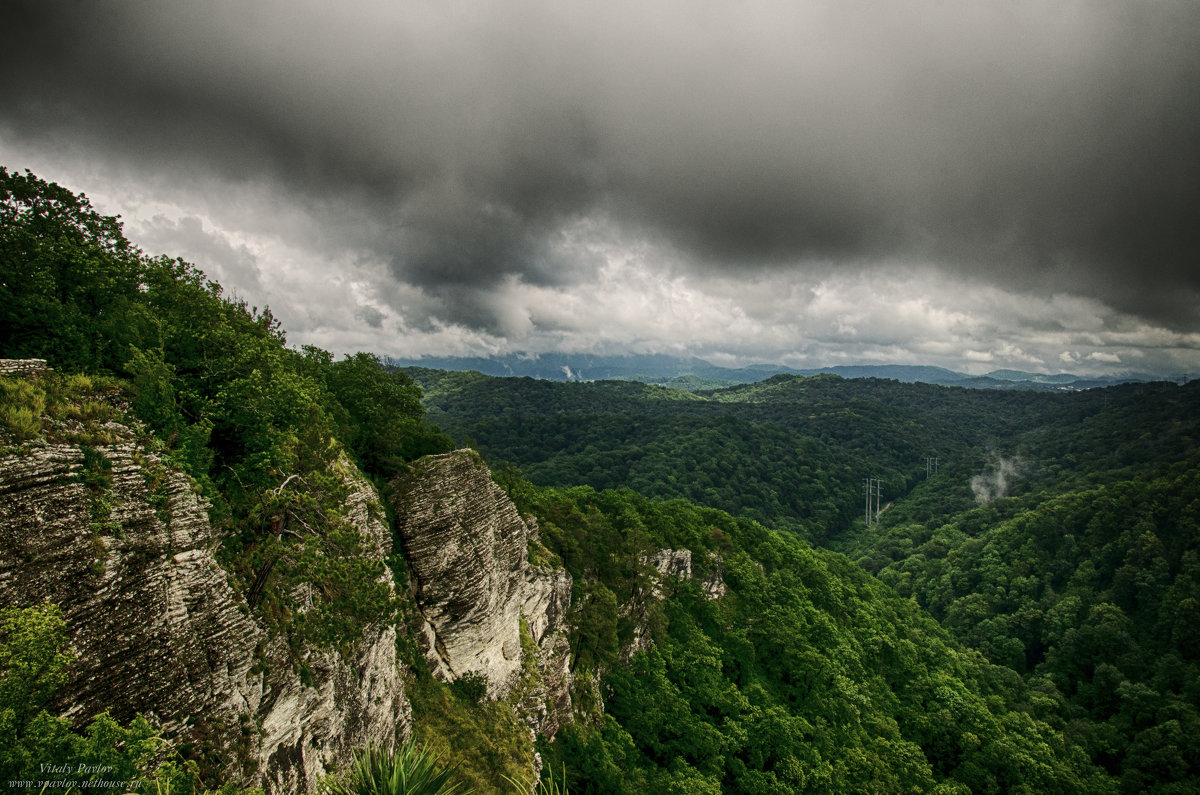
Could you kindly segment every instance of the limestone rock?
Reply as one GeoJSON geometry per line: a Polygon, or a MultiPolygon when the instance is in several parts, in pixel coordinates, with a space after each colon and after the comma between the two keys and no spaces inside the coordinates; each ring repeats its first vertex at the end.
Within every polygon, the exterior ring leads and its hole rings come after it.
{"type": "Polygon", "coordinates": [[[683,579],[690,579],[692,575],[692,554],[690,549],[677,550],[663,549],[644,559],[644,562],[652,566],[665,576],[674,576],[683,579]]]}
{"type": "Polygon", "coordinates": [[[14,376],[34,374],[48,370],[47,362],[43,359],[0,359],[0,376],[14,377],[14,376]]]}
{"type": "MultiPolygon", "coordinates": [[[[370,744],[392,747],[398,727],[405,736],[411,731],[411,711],[398,673],[395,628],[390,626],[366,635],[352,664],[347,664],[338,654],[326,651],[311,652],[305,661],[312,676],[312,685],[305,685],[290,671],[275,671],[266,678],[257,715],[261,717],[262,738],[260,756],[266,781],[273,792],[313,791],[321,777],[333,770],[346,768],[354,752],[370,744]]],[[[283,657],[287,653],[281,643],[269,651],[269,657],[283,657]]]]}
{"type": "MultiPolygon", "coordinates": [[[[110,466],[111,487],[99,496],[84,483],[85,450],[72,443],[29,444],[0,457],[0,605],[30,605],[47,599],[61,605],[79,658],[58,703],[68,716],[82,723],[106,708],[124,722],[140,711],[158,721],[165,737],[201,739],[225,759],[225,776],[248,783],[261,782],[277,793],[312,789],[329,769],[347,765],[353,749],[372,743],[388,745],[411,728],[411,715],[397,658],[394,626],[369,628],[349,662],[334,653],[308,650],[306,663],[313,679],[303,682],[290,664],[286,642],[269,639],[212,555],[217,541],[204,504],[186,477],[143,446],[133,428],[110,422],[105,429],[118,440],[88,451],[110,466]]],[[[346,462],[346,476],[352,487],[349,513],[367,539],[370,553],[383,557],[388,535],[371,485],[346,462]]]]}
{"type": "MultiPolygon", "coordinates": [[[[635,592],[634,598],[620,608],[621,617],[632,619],[632,639],[621,649],[620,658],[627,663],[636,653],[648,649],[652,641],[649,625],[650,603],[654,600],[662,600],[665,596],[669,578],[684,580],[695,580],[692,551],[688,549],[663,549],[641,558],[641,563],[653,569],[648,590],[635,592]]],[[[722,577],[723,566],[719,556],[710,553],[709,560],[712,570],[699,584],[706,598],[711,600],[723,597],[728,591],[722,577]]]]}
{"type": "MultiPolygon", "coordinates": [[[[642,563],[651,566],[658,572],[659,582],[654,587],[653,593],[658,598],[662,597],[661,583],[666,576],[686,580],[694,579],[694,572],[691,550],[685,549],[680,550],[664,549],[642,558],[642,563]]],[[[728,593],[722,577],[723,567],[719,556],[710,553],[709,560],[713,571],[699,584],[708,599],[717,599],[728,593]]]]}
{"type": "Polygon", "coordinates": [[[392,485],[399,534],[413,579],[417,604],[424,625],[420,638],[432,673],[446,682],[470,672],[487,677],[489,698],[508,698],[520,681],[522,662],[520,623],[524,617],[538,651],[538,664],[552,706],[537,730],[552,735],[560,720],[570,716],[570,675],[565,623],[571,592],[571,577],[562,569],[535,567],[528,562],[528,545],[537,528],[521,518],[515,506],[491,479],[488,469],[473,451],[462,450],[421,459],[392,485]]]}

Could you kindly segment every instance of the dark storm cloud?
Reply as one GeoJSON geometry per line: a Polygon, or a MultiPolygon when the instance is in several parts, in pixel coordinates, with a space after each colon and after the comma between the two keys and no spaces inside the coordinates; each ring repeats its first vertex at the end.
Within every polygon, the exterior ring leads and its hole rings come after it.
{"type": "Polygon", "coordinates": [[[538,285],[571,285],[588,263],[563,251],[562,230],[587,218],[607,225],[615,240],[659,240],[705,271],[800,267],[846,268],[883,260],[923,261],[1014,289],[1082,293],[1173,327],[1200,328],[1200,5],[1193,2],[799,3],[619,3],[373,4],[259,3],[41,2],[6,2],[6,44],[0,71],[0,130],[21,138],[50,137],[143,167],[222,174],[229,182],[275,184],[283,201],[303,201],[315,208],[353,207],[370,221],[326,224],[319,234],[373,248],[397,275],[492,329],[505,327],[481,295],[510,275],[538,285]]]}

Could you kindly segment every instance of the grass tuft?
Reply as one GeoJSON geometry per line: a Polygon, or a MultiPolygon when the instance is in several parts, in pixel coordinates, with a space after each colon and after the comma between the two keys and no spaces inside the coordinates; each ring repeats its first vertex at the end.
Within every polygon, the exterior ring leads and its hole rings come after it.
{"type": "Polygon", "coordinates": [[[439,756],[409,740],[392,753],[373,746],[357,755],[346,779],[331,784],[330,790],[333,795],[454,795],[471,791],[454,779],[457,766],[443,767],[439,756]]]}

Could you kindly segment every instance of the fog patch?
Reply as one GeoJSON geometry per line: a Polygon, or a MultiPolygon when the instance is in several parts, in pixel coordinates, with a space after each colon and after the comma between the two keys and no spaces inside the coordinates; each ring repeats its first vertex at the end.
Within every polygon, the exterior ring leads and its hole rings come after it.
{"type": "Polygon", "coordinates": [[[996,499],[1007,497],[1011,485],[1021,472],[1021,463],[1019,458],[1006,458],[1002,456],[997,456],[990,471],[976,475],[971,480],[971,488],[978,504],[986,504],[996,499]]]}

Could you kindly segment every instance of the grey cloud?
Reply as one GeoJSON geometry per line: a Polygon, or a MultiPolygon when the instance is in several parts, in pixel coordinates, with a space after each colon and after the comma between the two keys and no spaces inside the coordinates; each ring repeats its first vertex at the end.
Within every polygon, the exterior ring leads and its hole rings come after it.
{"type": "Polygon", "coordinates": [[[385,315],[376,308],[368,306],[360,306],[356,312],[356,316],[371,328],[380,329],[382,325],[385,315]]]}
{"type": "Polygon", "coordinates": [[[220,234],[210,229],[206,229],[202,220],[193,216],[172,220],[157,214],[148,221],[137,225],[135,229],[127,230],[147,252],[183,258],[194,263],[203,263],[203,268],[209,277],[219,282],[235,281],[247,289],[262,289],[261,274],[256,257],[246,246],[232,243],[220,234]]]}
{"type": "Polygon", "coordinates": [[[487,297],[507,276],[550,287],[583,282],[596,264],[562,247],[563,229],[599,218],[618,242],[654,241],[708,275],[803,267],[814,272],[862,268],[880,260],[921,262],[1016,290],[1086,295],[1174,328],[1200,329],[1200,6],[1192,2],[1100,3],[766,3],[754,5],[499,3],[460,8],[438,4],[362,4],[343,10],[313,3],[68,3],[19,0],[5,4],[9,36],[0,67],[0,132],[25,139],[48,135],[97,147],[97,156],[128,159],[149,170],[215,174],[232,185],[266,184],[285,201],[307,202],[318,219],[332,206],[355,207],[358,224],[329,212],[321,235],[372,249],[399,281],[424,288],[455,321],[496,333],[522,324],[487,297]]]}

